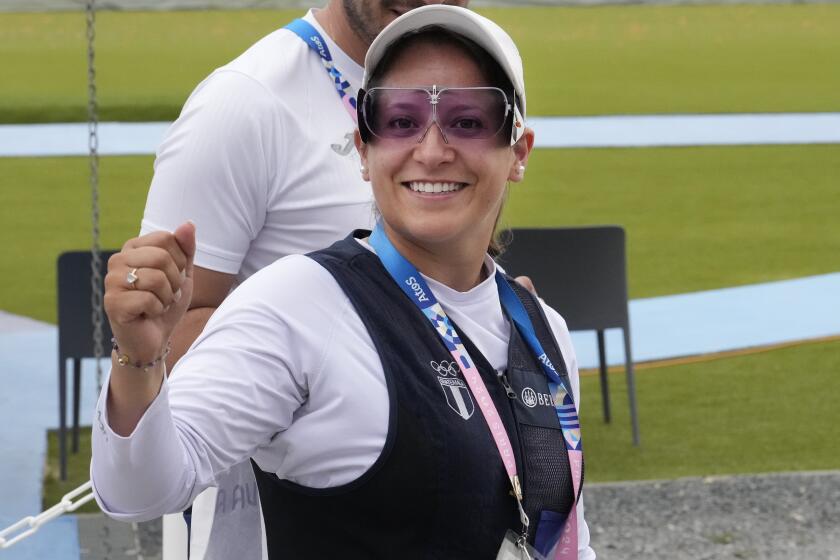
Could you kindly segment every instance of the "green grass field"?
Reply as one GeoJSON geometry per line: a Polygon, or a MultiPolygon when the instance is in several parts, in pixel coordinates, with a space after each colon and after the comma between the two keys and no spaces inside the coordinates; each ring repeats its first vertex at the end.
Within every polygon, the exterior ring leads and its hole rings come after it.
{"type": "Polygon", "coordinates": [[[840,438],[840,410],[826,392],[837,386],[837,373],[840,368],[840,341],[779,349],[751,355],[732,357],[690,364],[642,370],[637,373],[637,392],[642,444],[638,449],[632,446],[624,375],[610,375],[610,385],[613,408],[613,423],[603,424],[597,375],[582,378],[581,420],[587,464],[587,481],[604,481],[674,478],[678,477],[808,470],[840,469],[840,458],[830,443],[840,438]]]}
{"type": "MultiPolygon", "coordinates": [[[[609,223],[621,224],[627,229],[631,297],[644,297],[768,281],[837,271],[840,246],[836,216],[840,215],[837,179],[840,175],[840,146],[765,147],[611,150],[540,150],[533,156],[525,183],[513,186],[503,223],[510,226],[609,223]]],[[[55,318],[55,259],[62,250],[86,248],[90,243],[90,198],[86,181],[87,163],[84,158],[0,158],[0,237],[17,240],[8,250],[9,258],[0,261],[0,275],[6,288],[0,292],[0,309],[52,322],[55,318]]],[[[103,158],[101,188],[103,247],[117,247],[137,233],[152,169],[152,157],[103,158]]]]}
{"type": "MultiPolygon", "coordinates": [[[[840,4],[805,4],[801,5],[648,6],[577,8],[501,8],[482,11],[505,25],[519,45],[525,61],[531,114],[547,115],[649,113],[824,111],[840,110],[840,72],[832,71],[840,58],[840,4]]],[[[227,62],[266,33],[277,28],[302,11],[165,12],[144,13],[102,12],[97,19],[98,78],[103,120],[141,121],[174,119],[192,88],[214,68],[227,62]]],[[[0,57],[3,67],[3,86],[0,90],[0,122],[56,122],[85,120],[86,84],[84,17],[81,13],[5,14],[0,22],[0,57]]]]}

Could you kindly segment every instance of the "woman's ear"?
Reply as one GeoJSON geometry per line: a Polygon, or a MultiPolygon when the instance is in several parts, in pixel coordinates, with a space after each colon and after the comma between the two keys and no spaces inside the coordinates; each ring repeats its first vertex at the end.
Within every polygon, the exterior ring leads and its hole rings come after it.
{"type": "Polygon", "coordinates": [[[507,180],[513,182],[520,182],[524,177],[528,159],[533,148],[535,136],[533,129],[527,127],[522,136],[513,146],[513,152],[515,157],[507,180]]]}
{"type": "Polygon", "coordinates": [[[360,170],[363,180],[368,182],[370,181],[368,165],[367,164],[367,155],[368,145],[362,141],[360,133],[357,128],[354,132],[354,144],[360,156],[361,166],[360,170]]]}

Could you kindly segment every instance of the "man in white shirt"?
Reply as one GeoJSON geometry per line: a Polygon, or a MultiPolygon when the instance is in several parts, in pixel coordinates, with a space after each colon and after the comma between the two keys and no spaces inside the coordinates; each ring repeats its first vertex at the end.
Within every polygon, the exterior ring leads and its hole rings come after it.
{"type": "MultiPolygon", "coordinates": [[[[356,124],[346,96],[354,98],[362,79],[364,55],[375,36],[398,15],[419,6],[440,3],[465,6],[469,0],[330,0],[325,8],[308,12],[303,19],[322,37],[333,63],[329,73],[322,57],[299,35],[286,28],[270,33],[229,64],[218,69],[196,87],[158,151],[141,233],[174,229],[189,218],[197,225],[194,285],[191,307],[173,335],[173,350],[166,364],[171,368],[199,334],[213,312],[236,284],[281,257],[323,248],[356,228],[373,226],[370,186],[361,179],[359,158],[351,140],[356,124]]],[[[250,465],[243,463],[218,480],[219,492],[199,496],[193,510],[192,558],[259,558],[259,505],[250,465]]]]}

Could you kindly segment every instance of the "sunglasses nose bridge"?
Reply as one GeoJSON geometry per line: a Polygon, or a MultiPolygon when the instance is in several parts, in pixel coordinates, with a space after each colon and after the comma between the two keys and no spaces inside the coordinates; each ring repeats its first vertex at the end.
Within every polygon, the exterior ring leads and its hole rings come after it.
{"type": "Polygon", "coordinates": [[[430,96],[430,102],[431,110],[430,117],[428,121],[428,125],[418,139],[418,144],[423,142],[428,135],[429,131],[433,126],[437,126],[438,129],[445,144],[449,144],[448,138],[444,129],[441,125],[438,119],[437,110],[439,99],[439,95],[435,86],[430,96]]]}
{"type": "Polygon", "coordinates": [[[429,134],[429,132],[433,127],[437,127],[441,137],[445,144],[449,145],[449,141],[446,134],[445,130],[441,126],[434,117],[425,130],[422,135],[420,135],[417,141],[418,144],[422,144],[429,134]]]}

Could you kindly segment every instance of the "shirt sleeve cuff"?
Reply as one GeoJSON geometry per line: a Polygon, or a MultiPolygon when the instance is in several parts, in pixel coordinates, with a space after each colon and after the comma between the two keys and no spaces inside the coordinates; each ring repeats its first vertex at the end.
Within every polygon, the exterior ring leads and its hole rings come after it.
{"type": "Polygon", "coordinates": [[[168,382],[164,379],[159,393],[149,406],[130,436],[120,436],[111,429],[108,421],[107,398],[110,382],[106,383],[99,397],[93,429],[91,475],[96,500],[104,512],[117,519],[139,521],[153,519],[165,512],[181,511],[188,506],[195,479],[194,470],[187,467],[187,458],[181,443],[170,412],[168,382]]]}
{"type": "MultiPolygon", "coordinates": [[[[209,245],[203,242],[197,242],[196,251],[194,258],[194,264],[199,267],[227,274],[238,274],[243,262],[245,255],[232,251],[209,245]]],[[[181,224],[176,224],[172,227],[154,223],[147,219],[142,219],[140,235],[144,235],[158,231],[173,231],[181,224]]]]}

